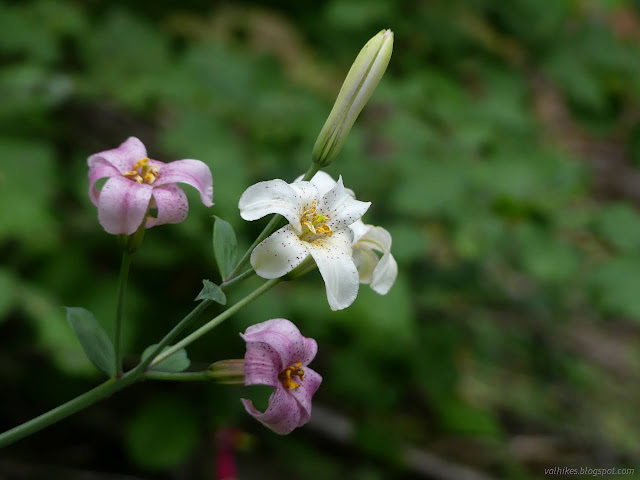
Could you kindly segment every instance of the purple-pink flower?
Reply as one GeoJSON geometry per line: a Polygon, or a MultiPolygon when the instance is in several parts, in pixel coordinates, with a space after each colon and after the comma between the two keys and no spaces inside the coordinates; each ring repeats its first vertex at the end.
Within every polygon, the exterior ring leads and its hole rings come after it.
{"type": "Polygon", "coordinates": [[[307,366],[317,354],[317,342],[313,339],[304,337],[293,323],[285,319],[273,319],[250,327],[241,336],[246,341],[245,369],[245,385],[267,385],[275,388],[269,399],[268,407],[263,414],[255,408],[250,400],[242,399],[246,411],[277,434],[287,434],[308,422],[311,416],[312,398],[322,382],[322,377],[307,366]]]}
{"type": "Polygon", "coordinates": [[[157,225],[182,222],[186,217],[189,209],[186,195],[175,183],[186,183],[196,188],[199,192],[203,204],[208,207],[212,206],[213,188],[212,175],[207,165],[198,160],[188,159],[165,163],[147,158],[146,148],[140,140],[131,136],[117,148],[92,155],[88,158],[89,172],[89,195],[91,200],[98,208],[98,216],[100,223],[109,234],[133,234],[146,219],[145,227],[150,228],[157,225]],[[100,191],[95,186],[98,179],[109,178],[100,191]],[[149,216],[149,210],[157,208],[157,216],[149,216]]]}

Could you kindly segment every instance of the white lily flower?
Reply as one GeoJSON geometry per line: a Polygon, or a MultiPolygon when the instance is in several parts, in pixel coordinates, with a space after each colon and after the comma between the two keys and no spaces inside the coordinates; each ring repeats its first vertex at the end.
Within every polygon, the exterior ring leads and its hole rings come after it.
{"type": "Polygon", "coordinates": [[[392,239],[390,233],[382,227],[364,224],[361,220],[349,227],[354,231],[353,258],[359,272],[360,283],[369,284],[374,291],[381,295],[386,295],[394,284],[398,273],[398,264],[391,253],[392,239]],[[377,251],[383,256],[378,257],[377,251]]]}
{"type": "MultiPolygon", "coordinates": [[[[386,295],[394,284],[398,273],[398,264],[391,253],[392,239],[390,233],[382,227],[365,224],[359,219],[348,227],[354,232],[352,256],[358,270],[360,283],[369,284],[374,291],[381,295],[386,295]]],[[[336,184],[335,180],[327,173],[319,171],[311,180],[321,194],[331,190],[336,184]]],[[[348,189],[344,189],[354,198],[354,192],[348,189]]]]}
{"type": "Polygon", "coordinates": [[[360,219],[370,206],[370,202],[362,202],[355,199],[344,186],[341,178],[329,188],[319,188],[315,183],[299,181],[291,184],[279,179],[257,183],[246,190],[238,201],[242,219],[252,221],[273,213],[283,215],[289,222],[258,245],[252,252],[251,264],[258,275],[268,279],[282,277],[302,263],[309,254],[313,257],[325,282],[328,301],[332,310],[344,309],[353,303],[357,295],[359,283],[359,273],[352,257],[352,244],[355,233],[348,227],[360,219]]]}

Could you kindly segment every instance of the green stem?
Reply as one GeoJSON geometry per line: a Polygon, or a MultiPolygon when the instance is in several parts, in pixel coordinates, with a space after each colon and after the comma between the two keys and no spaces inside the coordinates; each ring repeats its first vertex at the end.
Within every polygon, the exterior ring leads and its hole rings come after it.
{"type": "Polygon", "coordinates": [[[168,381],[203,381],[212,380],[209,371],[191,372],[176,373],[164,372],[156,372],[152,371],[144,374],[145,379],[168,381]]]}
{"type": "Polygon", "coordinates": [[[224,291],[226,291],[233,287],[237,284],[246,279],[251,277],[257,273],[251,268],[241,274],[227,281],[221,282],[220,288],[224,291]]]}
{"type": "MultiPolygon", "coordinates": [[[[157,376],[163,372],[144,373],[147,367],[162,350],[166,346],[180,334],[189,324],[200,316],[212,302],[211,300],[203,300],[173,328],[160,342],[147,358],[132,370],[118,378],[112,378],[83,394],[37,417],[0,434],[0,449],[15,442],[88,407],[93,404],[110,396],[116,392],[125,388],[143,378],[154,378],[149,375],[157,376]]],[[[124,253],[121,271],[121,279],[118,296],[119,305],[116,319],[118,323],[122,316],[122,306],[130,257],[124,253]],[[123,271],[125,280],[123,284],[123,271]]],[[[227,290],[236,285],[241,281],[251,276],[254,272],[250,269],[220,287],[227,290]]],[[[115,328],[119,333],[119,325],[115,328]]],[[[180,379],[186,380],[186,377],[180,379]]]]}
{"type": "Polygon", "coordinates": [[[126,248],[123,249],[117,293],[117,302],[114,337],[115,363],[115,377],[121,377],[122,373],[121,333],[123,312],[130,265],[131,261],[130,256],[126,248]]]}
{"type": "Polygon", "coordinates": [[[0,448],[5,447],[50,425],[59,421],[97,402],[110,396],[114,393],[132,384],[138,379],[139,376],[130,371],[119,379],[112,378],[83,394],[37,417],[1,434],[0,435],[0,448]]]}
{"type": "Polygon", "coordinates": [[[155,351],[147,358],[154,360],[147,362],[147,365],[154,365],[158,363],[176,352],[190,344],[214,328],[233,315],[238,311],[280,282],[281,278],[277,278],[268,281],[263,284],[244,298],[229,308],[189,335],[179,342],[160,353],[155,351]]]}
{"type": "MultiPolygon", "coordinates": [[[[231,280],[246,266],[250,259],[251,254],[257,245],[269,236],[277,228],[284,217],[276,213],[260,234],[252,244],[225,280],[226,283],[231,280]]],[[[301,180],[302,181],[308,181],[322,168],[313,162],[301,180]]]]}
{"type": "Polygon", "coordinates": [[[193,321],[201,315],[213,301],[211,300],[203,300],[186,316],[177,324],[173,328],[156,346],[149,356],[131,371],[143,372],[153,361],[154,364],[158,362],[154,360],[167,345],[172,341],[193,321]]]}

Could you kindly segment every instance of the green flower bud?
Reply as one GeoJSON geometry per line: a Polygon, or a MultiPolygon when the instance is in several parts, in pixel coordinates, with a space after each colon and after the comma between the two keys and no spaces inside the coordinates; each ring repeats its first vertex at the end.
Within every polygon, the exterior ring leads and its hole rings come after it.
{"type": "Polygon", "coordinates": [[[221,360],[210,365],[208,369],[207,376],[218,383],[231,385],[236,384],[244,384],[244,359],[230,359],[228,360],[221,360]]]}
{"type": "Polygon", "coordinates": [[[343,145],[353,124],[375,89],[387,68],[393,50],[393,32],[389,30],[383,30],[367,42],[360,52],[347,75],[332,110],[319,135],[312,153],[313,162],[323,167],[327,166],[339,152],[343,145]]]}

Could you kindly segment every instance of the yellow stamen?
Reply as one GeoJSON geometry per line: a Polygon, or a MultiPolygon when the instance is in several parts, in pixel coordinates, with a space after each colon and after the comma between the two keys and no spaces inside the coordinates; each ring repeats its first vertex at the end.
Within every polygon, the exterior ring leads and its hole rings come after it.
{"type": "Polygon", "coordinates": [[[149,158],[146,157],[141,159],[134,165],[134,169],[123,174],[124,176],[133,180],[140,184],[144,183],[149,184],[153,184],[157,178],[159,173],[159,166],[151,166],[149,158]]]}
{"type": "Polygon", "coordinates": [[[304,371],[300,362],[298,362],[293,365],[288,367],[280,374],[280,378],[282,383],[285,388],[290,389],[295,389],[301,385],[295,381],[290,377],[295,376],[299,377],[301,383],[304,379],[304,371]]]}
{"type": "Polygon", "coordinates": [[[332,236],[333,233],[330,227],[326,222],[330,219],[325,215],[317,213],[317,204],[314,199],[310,208],[304,210],[300,218],[303,229],[302,238],[306,240],[313,235],[321,235],[332,236]]]}

